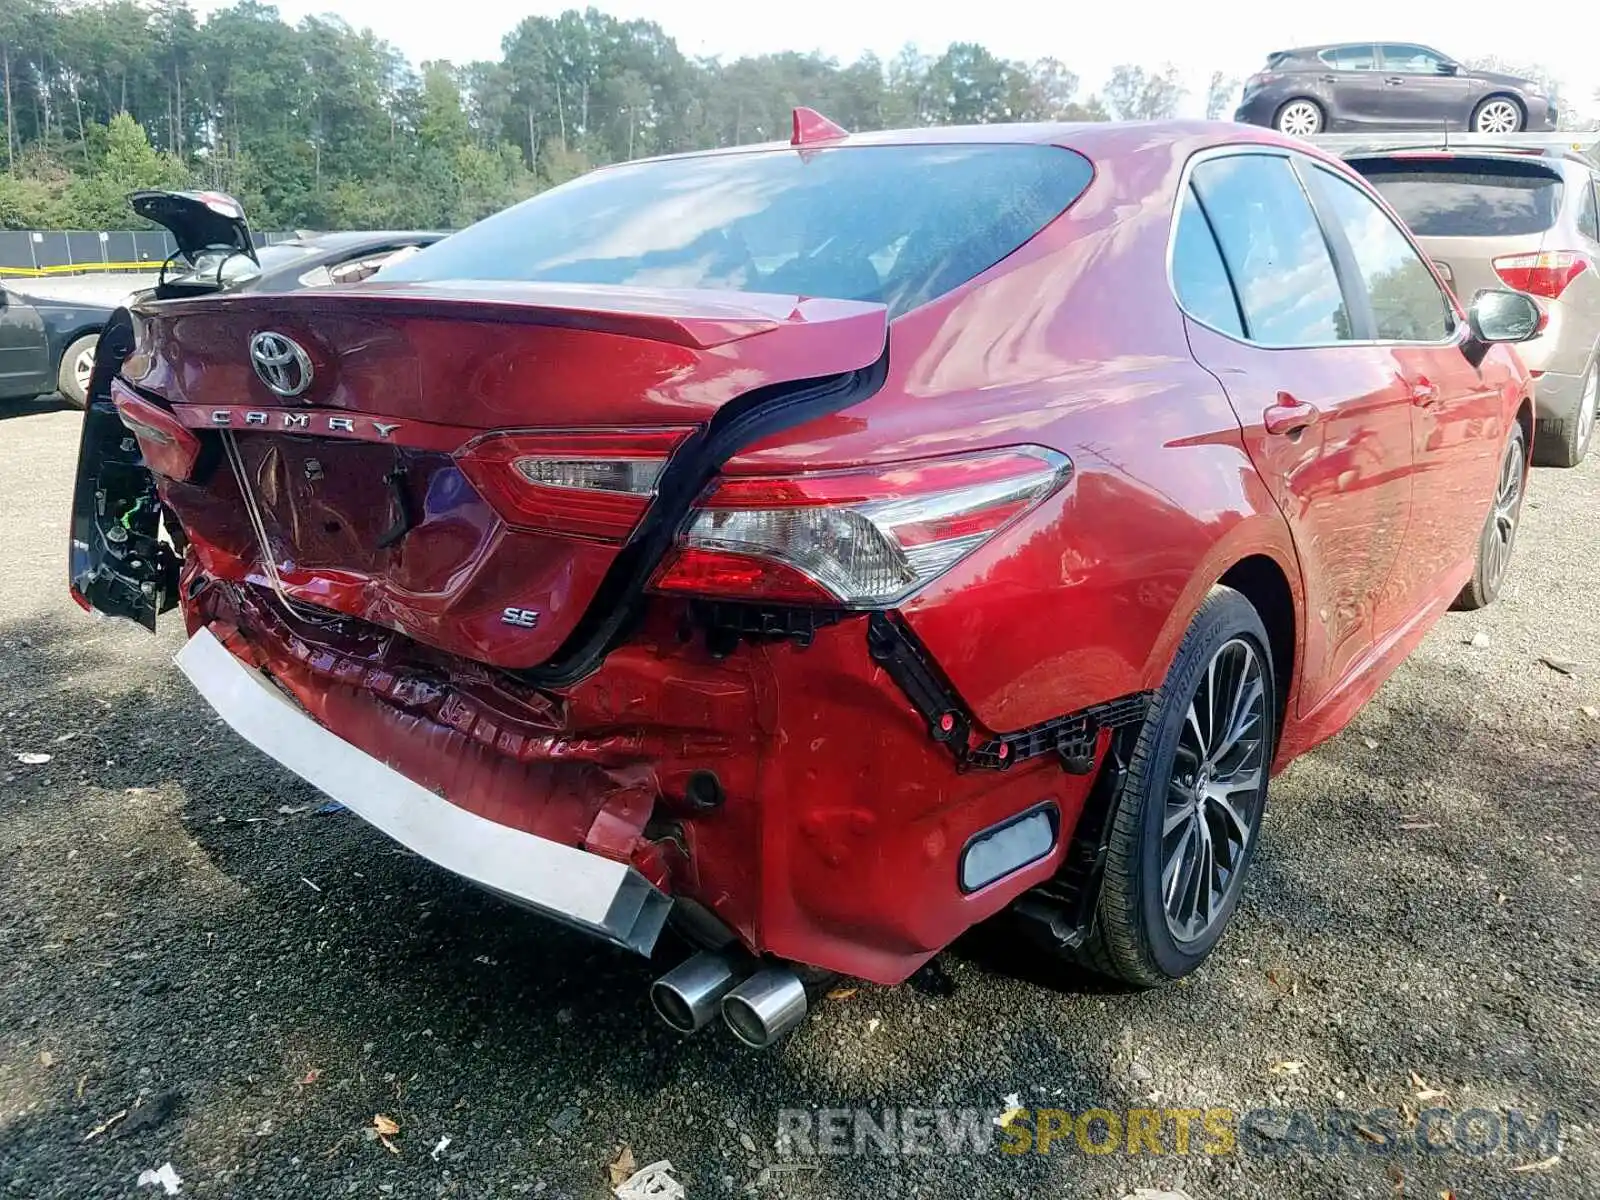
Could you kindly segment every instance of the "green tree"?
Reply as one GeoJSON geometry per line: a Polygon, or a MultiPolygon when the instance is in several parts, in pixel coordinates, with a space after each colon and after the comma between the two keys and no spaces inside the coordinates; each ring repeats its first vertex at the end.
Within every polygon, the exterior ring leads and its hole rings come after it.
{"type": "Polygon", "coordinates": [[[1237,77],[1227,76],[1222,71],[1213,71],[1208,86],[1205,111],[1205,115],[1208,120],[1228,119],[1232,115],[1230,111],[1234,98],[1240,87],[1240,81],[1237,77]]]}
{"type": "Polygon", "coordinates": [[[66,189],[65,203],[72,222],[88,228],[119,228],[133,222],[125,196],[137,189],[185,187],[190,181],[182,162],[153,148],[143,127],[126,112],[113,117],[108,126],[90,126],[90,140],[97,148],[95,169],[89,174],[77,176],[66,189]]]}
{"type": "Polygon", "coordinates": [[[1103,93],[1104,101],[1112,116],[1118,120],[1151,120],[1168,119],[1174,116],[1186,90],[1176,69],[1169,65],[1158,72],[1148,72],[1142,67],[1125,64],[1115,67],[1103,93]]]}

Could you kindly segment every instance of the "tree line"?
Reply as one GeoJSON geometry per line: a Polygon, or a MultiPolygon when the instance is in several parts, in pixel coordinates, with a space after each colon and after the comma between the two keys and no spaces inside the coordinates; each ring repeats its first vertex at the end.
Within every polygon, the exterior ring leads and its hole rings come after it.
{"type": "MultiPolygon", "coordinates": [[[[656,154],[787,137],[790,110],[799,103],[817,107],[848,128],[864,130],[939,123],[1162,117],[1173,114],[1185,93],[1175,70],[1120,66],[1099,95],[1082,94],[1079,77],[1060,60],[1012,61],[973,43],[955,43],[935,57],[909,47],[888,62],[869,55],[847,64],[813,54],[785,53],[727,61],[691,58],[654,22],[619,19],[593,8],[525,19],[504,37],[497,61],[410,63],[383,39],[330,17],[309,17],[291,26],[269,5],[242,0],[200,21],[185,0],[6,0],[0,7],[0,89],[6,140],[0,187],[0,228],[106,228],[134,224],[122,197],[137,186],[190,186],[222,189],[241,199],[257,228],[458,227],[596,165],[656,154]]],[[[1227,105],[1237,82],[1217,76],[1212,87],[1215,111],[1227,105]]]]}
{"type": "MultiPolygon", "coordinates": [[[[1098,94],[1084,94],[1079,76],[1060,59],[1008,60],[971,41],[952,44],[935,56],[910,46],[888,61],[868,54],[847,65],[815,54],[783,53],[726,61],[687,57],[655,22],[619,19],[594,8],[525,19],[504,36],[498,61],[411,63],[378,36],[331,17],[309,17],[291,26],[270,4],[240,0],[200,21],[186,0],[0,0],[0,92],[6,141],[0,185],[0,228],[115,228],[135,224],[123,196],[138,186],[187,186],[223,189],[239,198],[257,229],[458,227],[596,165],[652,155],[787,137],[791,108],[806,103],[856,131],[934,124],[1040,120],[1156,119],[1173,115],[1187,96],[1176,69],[1119,65],[1098,94]]],[[[1229,114],[1240,81],[1215,72],[1202,105],[1211,117],[1229,114]]]]}

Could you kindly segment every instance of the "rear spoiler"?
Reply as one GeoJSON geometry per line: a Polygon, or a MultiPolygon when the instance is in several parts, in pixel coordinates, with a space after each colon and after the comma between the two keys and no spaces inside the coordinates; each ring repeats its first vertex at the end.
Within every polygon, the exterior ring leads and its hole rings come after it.
{"type": "Polygon", "coordinates": [[[1577,157],[1593,168],[1600,169],[1600,132],[1557,132],[1490,134],[1442,131],[1380,134],[1332,134],[1312,135],[1302,140],[1335,155],[1378,154],[1401,150],[1476,151],[1535,154],[1553,157],[1577,157]]]}
{"type": "Polygon", "coordinates": [[[185,302],[184,313],[229,313],[252,307],[278,320],[359,314],[385,319],[396,317],[451,317],[561,326],[672,343],[695,349],[709,349],[782,328],[829,325],[837,338],[856,340],[854,370],[869,364],[881,354],[887,330],[887,308],[882,303],[782,295],[516,281],[449,280],[436,282],[367,282],[356,288],[319,288],[268,296],[250,293],[208,295],[185,302]]]}

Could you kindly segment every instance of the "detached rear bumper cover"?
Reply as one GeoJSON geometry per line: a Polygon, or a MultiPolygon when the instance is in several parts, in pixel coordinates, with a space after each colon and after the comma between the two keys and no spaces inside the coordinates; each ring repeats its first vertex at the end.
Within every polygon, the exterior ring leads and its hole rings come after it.
{"type": "Polygon", "coordinates": [[[199,692],[240,736],[407,848],[474,883],[641,954],[650,954],[673,902],[632,867],[484,819],[447,802],[316,723],[258,673],[237,660],[207,629],[201,628],[176,657],[176,663],[199,692]]]}

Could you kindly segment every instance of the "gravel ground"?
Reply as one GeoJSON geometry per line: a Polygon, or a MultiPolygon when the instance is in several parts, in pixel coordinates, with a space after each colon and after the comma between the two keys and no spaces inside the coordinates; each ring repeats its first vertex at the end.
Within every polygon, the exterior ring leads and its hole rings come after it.
{"type": "Polygon", "coordinates": [[[1180,987],[1128,995],[1020,958],[994,930],[977,930],[906,988],[870,988],[827,1003],[777,1052],[743,1052],[719,1029],[683,1042],[655,1024],[644,996],[652,965],[562,931],[475,892],[342,815],[316,815],[317,795],[225,731],[170,666],[181,632],[170,618],[159,635],[83,616],[64,595],[63,559],[78,417],[41,400],[0,412],[0,913],[0,1196],[92,1198],[160,1194],[135,1186],[139,1172],[171,1162],[188,1196],[601,1197],[623,1142],[641,1164],[668,1157],[690,1195],[1123,1197],[1141,1187],[1179,1189],[1196,1200],[1244,1198],[1600,1196],[1600,949],[1600,647],[1595,515],[1600,468],[1536,472],[1509,591],[1490,611],[1447,617],[1347,733],[1281,777],[1241,915],[1209,965],[1180,987]],[[1242,1118],[1237,1154],[1085,1154],[1068,1138],[1050,1153],[778,1158],[779,1110],[851,1106],[978,1107],[995,1114],[1012,1093],[1025,1109],[1145,1106],[1391,1110],[1407,1115],[1432,1106],[1559,1113],[1560,1153],[1399,1153],[1355,1137],[1341,1154],[1319,1154],[1279,1118],[1242,1118]],[[385,1141],[371,1128],[378,1113],[399,1126],[385,1141]]]}

